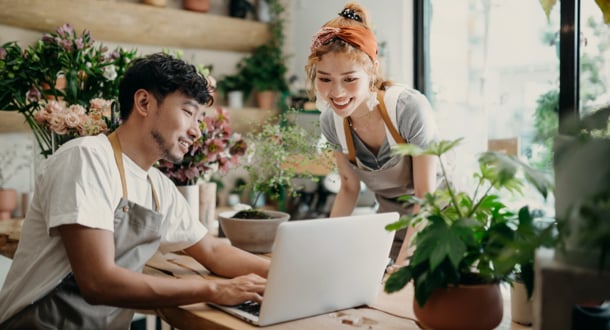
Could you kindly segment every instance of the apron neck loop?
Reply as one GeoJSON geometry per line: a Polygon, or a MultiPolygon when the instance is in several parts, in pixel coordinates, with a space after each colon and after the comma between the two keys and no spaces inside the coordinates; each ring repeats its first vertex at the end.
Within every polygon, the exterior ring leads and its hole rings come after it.
{"type": "Polygon", "coordinates": [[[128,199],[126,180],[124,170],[124,166],[123,162],[121,145],[116,132],[112,132],[108,137],[113,149],[115,159],[119,172],[121,179],[122,188],[123,194],[123,199],[128,199]]]}
{"type": "MultiPolygon", "coordinates": [[[[124,199],[128,200],[127,186],[126,182],[126,178],[124,168],[121,145],[116,132],[113,132],[107,136],[112,146],[115,159],[119,172],[121,180],[123,195],[124,199]]],[[[160,202],[157,194],[153,184],[149,176],[146,176],[151,186],[154,204],[157,211],[160,209],[160,202]]]]}
{"type": "Polygon", "coordinates": [[[344,129],[348,151],[348,156],[349,160],[352,164],[356,164],[356,160],[355,151],[352,134],[350,129],[351,123],[351,118],[349,117],[345,117],[344,120],[344,129]]]}
{"type": "Polygon", "coordinates": [[[392,123],[391,119],[389,117],[385,104],[384,99],[385,91],[378,91],[377,96],[379,102],[378,106],[380,110],[380,113],[385,123],[385,125],[388,129],[393,138],[396,143],[408,143],[399,133],[392,123]]]}

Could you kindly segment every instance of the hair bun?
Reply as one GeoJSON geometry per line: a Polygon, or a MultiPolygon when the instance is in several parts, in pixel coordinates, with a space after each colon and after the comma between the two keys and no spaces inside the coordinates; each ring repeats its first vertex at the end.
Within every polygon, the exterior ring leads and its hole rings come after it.
{"type": "Polygon", "coordinates": [[[338,14],[338,15],[348,19],[354,20],[362,23],[363,22],[361,16],[357,14],[354,10],[349,8],[345,8],[339,13],[338,14]]]}

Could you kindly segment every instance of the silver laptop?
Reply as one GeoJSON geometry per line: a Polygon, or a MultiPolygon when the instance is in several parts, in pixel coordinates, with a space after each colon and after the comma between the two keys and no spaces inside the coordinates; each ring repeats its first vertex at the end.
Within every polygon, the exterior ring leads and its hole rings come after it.
{"type": "Polygon", "coordinates": [[[247,303],[236,306],[211,305],[255,325],[262,326],[283,322],[373,303],[379,292],[394,234],[384,228],[387,224],[397,221],[399,217],[398,212],[360,215],[345,217],[292,221],[280,224],[273,249],[270,269],[263,301],[260,305],[247,303]]]}

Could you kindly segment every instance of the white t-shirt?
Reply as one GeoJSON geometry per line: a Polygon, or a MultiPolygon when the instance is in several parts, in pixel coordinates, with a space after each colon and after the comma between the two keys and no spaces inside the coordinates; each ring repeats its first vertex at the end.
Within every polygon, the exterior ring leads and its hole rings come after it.
{"type": "MultiPolygon", "coordinates": [[[[114,212],[122,196],[121,180],[110,142],[104,134],[71,140],[60,148],[57,152],[42,164],[36,179],[36,189],[21,232],[20,241],[15,257],[0,294],[0,323],[54,289],[71,270],[66,252],[56,229],[59,225],[76,224],[114,232],[114,212]]],[[[188,204],[172,182],[155,167],[145,171],[123,153],[128,196],[129,200],[152,209],[153,205],[152,191],[147,176],[151,179],[159,198],[162,217],[160,251],[165,252],[181,250],[195,244],[207,233],[207,229],[195,218],[191,218],[188,204]]]]}

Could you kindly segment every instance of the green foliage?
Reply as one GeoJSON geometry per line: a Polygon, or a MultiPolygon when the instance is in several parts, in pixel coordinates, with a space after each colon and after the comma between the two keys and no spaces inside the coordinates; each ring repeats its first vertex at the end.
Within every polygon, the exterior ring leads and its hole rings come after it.
{"type": "Polygon", "coordinates": [[[251,55],[244,57],[237,65],[237,74],[226,76],[218,82],[219,89],[224,92],[238,89],[243,91],[246,99],[253,89],[259,91],[266,90],[279,91],[284,92],[288,90],[288,84],[285,77],[287,70],[285,62],[287,58],[282,49],[284,41],[284,21],[282,14],[285,10],[278,0],[266,0],[269,4],[271,19],[269,25],[269,29],[271,36],[268,42],[255,48],[251,55]]]}
{"type": "Polygon", "coordinates": [[[319,151],[318,136],[304,128],[286,120],[293,110],[283,114],[269,119],[251,133],[245,137],[248,145],[246,160],[242,166],[247,171],[248,177],[247,183],[244,187],[245,191],[256,192],[257,196],[251,199],[250,204],[254,208],[258,200],[263,194],[271,199],[276,201],[280,199],[283,190],[292,196],[297,196],[297,189],[293,186],[292,179],[297,177],[318,180],[312,173],[296,171],[296,167],[320,160],[317,156],[326,149],[325,145],[319,151]]]}
{"type": "MultiPolygon", "coordinates": [[[[524,268],[531,267],[535,248],[548,242],[539,240],[533,233],[539,233],[528,208],[524,207],[516,213],[508,209],[495,193],[504,190],[519,193],[526,182],[532,184],[545,198],[552,186],[549,179],[512,156],[501,153],[485,152],[479,158],[479,171],[475,173],[476,187],[471,194],[456,190],[452,186],[427,194],[423,200],[412,197],[404,199],[421,205],[418,214],[404,216],[397,222],[388,226],[387,230],[398,230],[412,225],[421,228],[414,237],[415,250],[408,264],[390,276],[385,286],[386,292],[394,292],[403,288],[409,281],[413,280],[416,299],[420,305],[424,304],[435,289],[462,284],[471,284],[473,277],[480,283],[494,283],[511,280],[511,276],[519,267],[524,268]]],[[[414,155],[423,154],[434,155],[439,158],[444,177],[449,179],[441,156],[459,144],[460,140],[453,141],[441,141],[424,150],[408,145],[399,145],[394,148],[395,153],[403,155],[414,155]]],[[[543,228],[550,233],[551,229],[543,228]]]]}

